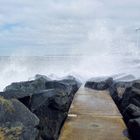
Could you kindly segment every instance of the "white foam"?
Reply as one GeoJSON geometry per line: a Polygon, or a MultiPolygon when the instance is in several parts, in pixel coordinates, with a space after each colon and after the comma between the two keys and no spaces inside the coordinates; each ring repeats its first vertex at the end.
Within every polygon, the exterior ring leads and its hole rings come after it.
{"type": "MultiPolygon", "coordinates": [[[[133,74],[139,77],[139,71],[137,66],[140,66],[139,57],[139,48],[135,44],[134,40],[131,38],[130,34],[126,34],[123,28],[110,29],[106,24],[97,24],[90,28],[86,39],[81,42],[79,49],[75,48],[74,50],[71,50],[70,54],[78,54],[78,56],[45,57],[14,57],[18,52],[12,56],[8,58],[4,58],[0,62],[0,90],[3,90],[5,86],[6,86],[12,82],[15,82],[27,80],[32,77],[36,74],[40,74],[49,75],[50,78],[56,79],[68,75],[73,75],[79,78],[83,81],[85,81],[90,78],[96,76],[100,76],[111,75],[119,73],[124,73],[133,74]],[[137,63],[135,62],[137,59],[137,63]]],[[[24,56],[26,53],[24,50],[24,56]]],[[[28,54],[29,56],[29,51],[28,54]]]]}

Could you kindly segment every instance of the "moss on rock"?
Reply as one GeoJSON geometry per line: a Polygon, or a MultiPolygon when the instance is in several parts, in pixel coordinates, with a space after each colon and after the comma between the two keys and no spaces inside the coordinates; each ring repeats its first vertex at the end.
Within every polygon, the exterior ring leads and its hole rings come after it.
{"type": "Polygon", "coordinates": [[[11,128],[5,127],[0,127],[0,140],[20,140],[20,136],[22,133],[22,128],[23,130],[22,126],[18,126],[14,127],[9,127],[11,128]]]}
{"type": "Polygon", "coordinates": [[[12,102],[10,100],[4,99],[1,95],[0,98],[0,105],[4,106],[5,107],[7,111],[14,112],[14,108],[12,102]]]}

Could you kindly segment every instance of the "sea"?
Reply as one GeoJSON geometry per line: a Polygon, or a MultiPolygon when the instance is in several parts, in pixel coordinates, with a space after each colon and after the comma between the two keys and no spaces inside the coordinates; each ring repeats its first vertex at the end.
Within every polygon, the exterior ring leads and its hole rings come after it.
{"type": "Polygon", "coordinates": [[[5,87],[13,82],[25,81],[34,79],[35,75],[38,74],[46,75],[52,79],[57,79],[70,75],[74,76],[78,79],[84,82],[93,77],[108,76],[116,75],[117,74],[132,75],[137,78],[140,78],[140,56],[138,52],[137,51],[134,53],[126,51],[125,53],[113,53],[114,51],[110,53],[103,53],[97,52],[92,54],[92,53],[88,55],[66,55],[34,56],[0,56],[0,92],[1,90],[2,92],[5,87]]]}

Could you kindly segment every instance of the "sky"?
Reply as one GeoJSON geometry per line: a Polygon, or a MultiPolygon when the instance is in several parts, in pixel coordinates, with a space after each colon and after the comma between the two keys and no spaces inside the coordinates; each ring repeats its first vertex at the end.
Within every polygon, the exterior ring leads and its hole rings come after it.
{"type": "Polygon", "coordinates": [[[93,34],[94,32],[102,29],[107,32],[101,35],[104,39],[111,31],[111,33],[117,30],[134,30],[140,26],[140,0],[77,0],[40,0],[42,1],[34,0],[0,0],[0,56],[21,55],[31,55],[35,56],[54,55],[66,55],[73,54],[73,55],[82,53],[81,49],[82,47],[90,44],[89,40],[97,38],[93,34]]]}

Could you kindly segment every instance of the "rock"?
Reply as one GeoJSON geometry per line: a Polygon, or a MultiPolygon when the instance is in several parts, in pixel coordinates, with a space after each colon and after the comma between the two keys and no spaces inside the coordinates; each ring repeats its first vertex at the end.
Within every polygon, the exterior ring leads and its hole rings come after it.
{"type": "Polygon", "coordinates": [[[137,118],[140,117],[140,108],[136,106],[133,104],[129,104],[129,106],[124,110],[123,115],[126,122],[127,122],[131,119],[137,118]]]}
{"type": "Polygon", "coordinates": [[[51,98],[51,102],[49,103],[49,107],[53,109],[59,110],[65,112],[67,112],[69,108],[73,98],[73,95],[69,96],[65,93],[64,92],[60,92],[56,91],[56,94],[51,98]]]}
{"type": "Polygon", "coordinates": [[[61,80],[61,81],[73,84],[77,84],[77,87],[80,87],[82,85],[81,81],[72,76],[67,76],[62,79],[61,80]]]}
{"type": "Polygon", "coordinates": [[[114,81],[114,82],[109,88],[110,94],[113,99],[119,108],[119,104],[120,105],[124,92],[125,93],[126,88],[131,87],[132,86],[132,82],[119,82],[121,81],[118,82],[114,81]]]}
{"type": "MultiPolygon", "coordinates": [[[[81,85],[82,84],[73,77],[65,77],[65,79],[57,80],[53,81],[44,76],[36,75],[35,80],[24,82],[13,83],[5,88],[4,92],[1,92],[0,95],[4,97],[5,98],[10,99],[14,98],[19,100],[20,101],[28,107],[40,120],[38,127],[39,133],[38,139],[56,140],[58,137],[60,130],[65,119],[67,115],[68,110],[71,103],[74,95],[81,85]]],[[[12,126],[8,127],[10,126],[6,127],[9,128],[12,126]]]]}
{"type": "Polygon", "coordinates": [[[40,121],[39,127],[38,127],[40,131],[40,137],[45,140],[57,140],[60,132],[61,126],[62,128],[63,123],[65,120],[67,116],[67,114],[59,111],[57,110],[52,110],[51,108],[43,106],[34,111],[35,114],[39,117],[40,121]],[[44,111],[43,112],[44,108],[42,107],[44,107],[47,109],[44,111]]]}
{"type": "Polygon", "coordinates": [[[67,77],[67,78],[60,80],[47,81],[45,84],[46,88],[46,90],[43,90],[38,93],[36,93],[33,95],[32,96],[30,104],[31,104],[30,108],[32,112],[36,114],[39,117],[40,121],[39,127],[40,131],[40,137],[43,139],[51,140],[55,140],[58,139],[59,133],[63,123],[65,120],[66,119],[68,110],[71,103],[74,95],[81,85],[81,83],[77,81],[76,80],[75,78],[71,77],[67,77]]]}
{"type": "Polygon", "coordinates": [[[69,77],[66,79],[61,80],[47,81],[46,84],[46,89],[53,89],[57,90],[61,92],[65,92],[69,95],[68,96],[72,94],[75,94],[77,90],[78,90],[81,85],[81,83],[74,78],[73,77],[69,77]]]}
{"type": "Polygon", "coordinates": [[[139,140],[140,138],[140,117],[138,118],[129,120],[128,127],[130,133],[133,140],[139,140]]]}
{"type": "Polygon", "coordinates": [[[131,101],[131,103],[139,107],[140,107],[140,100],[135,98],[132,98],[131,101]]]}
{"type": "Polygon", "coordinates": [[[21,82],[13,83],[5,88],[4,92],[9,93],[10,98],[21,98],[28,95],[28,96],[32,95],[32,94],[44,89],[45,89],[45,85],[46,79],[42,78],[38,78],[38,79],[30,81],[21,82]],[[15,93],[14,95],[10,95],[10,93],[15,93]],[[14,97],[11,97],[12,96],[14,97]]]}
{"type": "Polygon", "coordinates": [[[68,111],[70,105],[72,100],[73,95],[69,96],[68,97],[67,93],[58,91],[54,89],[49,89],[51,90],[44,90],[37,94],[35,94],[32,96],[31,103],[31,111],[34,111],[35,110],[43,104],[45,103],[46,106],[48,106],[53,109],[59,110],[64,112],[68,111]]]}
{"type": "Polygon", "coordinates": [[[69,98],[66,93],[62,93],[53,89],[51,90],[45,90],[43,91],[39,94],[35,94],[32,96],[31,105],[31,110],[39,117],[40,121],[39,127],[40,133],[40,137],[43,139],[51,140],[55,140],[58,138],[60,130],[65,119],[67,115],[67,113],[69,106],[71,103],[69,99],[69,98]]]}
{"type": "Polygon", "coordinates": [[[72,86],[68,85],[67,83],[63,83],[60,81],[53,80],[55,81],[50,81],[46,82],[46,89],[54,89],[61,92],[66,92],[69,96],[72,90],[72,86]]]}
{"type": "Polygon", "coordinates": [[[140,89],[135,88],[133,87],[129,87],[128,89],[127,87],[123,95],[121,105],[122,110],[124,110],[128,105],[132,103],[133,104],[137,106],[137,104],[135,104],[134,100],[135,98],[135,101],[140,101],[140,89]]]}
{"type": "Polygon", "coordinates": [[[4,97],[0,97],[0,138],[3,140],[3,139],[10,140],[28,140],[35,140],[38,136],[38,131],[36,127],[39,125],[39,119],[25,107],[22,103],[15,99],[8,100],[3,98],[4,97]]]}
{"type": "Polygon", "coordinates": [[[110,93],[110,94],[117,105],[123,116],[126,124],[127,125],[131,136],[133,140],[139,140],[140,136],[140,80],[136,80],[127,82],[122,78],[123,79],[118,79],[122,81],[118,81],[116,79],[109,89],[110,93]]]}
{"type": "Polygon", "coordinates": [[[29,108],[30,104],[31,96],[34,94],[39,92],[40,91],[45,89],[45,84],[48,79],[45,77],[40,75],[36,75],[36,76],[35,80],[22,82],[13,83],[5,88],[4,92],[2,92],[1,91],[0,96],[2,96],[7,99],[9,99],[14,98],[19,100],[25,105],[29,108]]]}
{"type": "Polygon", "coordinates": [[[134,82],[133,80],[133,85],[132,86],[138,89],[140,89],[140,80],[135,80],[134,82]]]}
{"type": "MultiPolygon", "coordinates": [[[[78,87],[78,90],[82,84],[81,81],[77,80],[75,77],[71,76],[68,76],[61,80],[62,83],[66,83],[72,86],[74,87],[72,88],[76,88],[76,92],[78,87]]],[[[74,91],[75,91],[75,90],[74,89],[74,91]]]]}
{"type": "Polygon", "coordinates": [[[86,82],[85,87],[98,90],[104,90],[109,88],[113,83],[113,78],[104,77],[100,77],[98,78],[94,78],[86,82]]]}
{"type": "Polygon", "coordinates": [[[56,93],[55,91],[54,93],[54,89],[50,89],[52,90],[43,90],[36,94],[35,94],[32,96],[30,104],[31,104],[30,107],[30,108],[32,112],[44,104],[47,106],[48,106],[51,99],[56,93]]]}
{"type": "Polygon", "coordinates": [[[51,79],[44,75],[36,74],[35,76],[35,80],[41,80],[41,78],[43,82],[43,80],[47,81],[51,81],[51,79]]]}

